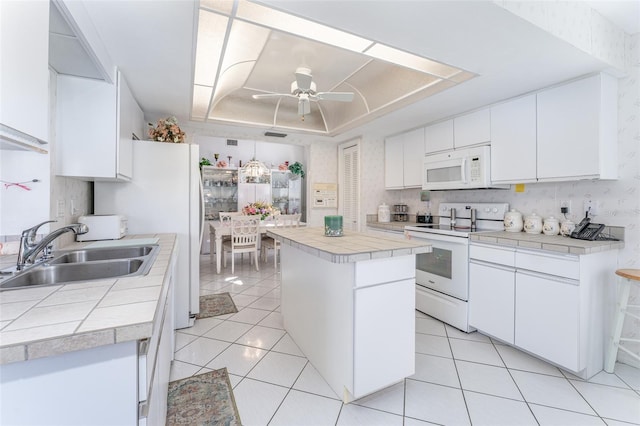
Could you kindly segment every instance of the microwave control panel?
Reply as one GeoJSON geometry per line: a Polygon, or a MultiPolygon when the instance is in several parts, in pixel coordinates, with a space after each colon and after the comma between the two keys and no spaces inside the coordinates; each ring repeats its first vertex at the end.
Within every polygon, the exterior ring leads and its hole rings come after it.
{"type": "Polygon", "coordinates": [[[481,175],[482,171],[481,169],[482,165],[481,164],[480,157],[476,156],[470,158],[470,182],[479,182],[481,179],[481,175]]]}

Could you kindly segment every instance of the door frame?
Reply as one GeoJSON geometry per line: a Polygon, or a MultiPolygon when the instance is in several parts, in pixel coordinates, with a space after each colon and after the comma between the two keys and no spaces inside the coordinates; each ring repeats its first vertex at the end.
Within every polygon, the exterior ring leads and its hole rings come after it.
{"type": "Polygon", "coordinates": [[[361,205],[361,163],[362,141],[361,137],[356,137],[338,145],[338,190],[338,214],[344,216],[344,198],[342,188],[344,188],[345,181],[344,168],[343,151],[348,148],[356,147],[358,153],[357,158],[358,182],[358,192],[356,202],[356,217],[355,230],[360,231],[362,222],[360,217],[361,205]]]}

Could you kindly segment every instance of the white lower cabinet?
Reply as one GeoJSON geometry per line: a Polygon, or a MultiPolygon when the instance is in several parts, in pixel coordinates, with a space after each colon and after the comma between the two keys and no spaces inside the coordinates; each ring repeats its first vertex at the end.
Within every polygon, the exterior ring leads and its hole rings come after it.
{"type": "Polygon", "coordinates": [[[470,275],[474,281],[474,285],[470,287],[469,320],[470,325],[507,343],[514,344],[515,284],[515,269],[496,265],[485,264],[473,261],[470,264],[470,275]]]}
{"type": "Polygon", "coordinates": [[[470,249],[470,325],[485,333],[570,371],[582,378],[589,378],[603,369],[603,355],[614,298],[610,284],[617,264],[617,249],[582,255],[557,254],[550,252],[493,245],[472,242],[470,249]]]}
{"type": "Polygon", "coordinates": [[[579,342],[580,336],[580,326],[579,322],[580,308],[579,282],[554,277],[547,275],[518,271],[516,275],[515,345],[527,351],[540,356],[556,364],[574,371],[581,371],[579,342]]]}

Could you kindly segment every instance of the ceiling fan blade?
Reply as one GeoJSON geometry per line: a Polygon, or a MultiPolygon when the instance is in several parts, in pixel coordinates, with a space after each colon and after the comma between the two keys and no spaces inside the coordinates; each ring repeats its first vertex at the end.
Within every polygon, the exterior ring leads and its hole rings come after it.
{"type": "Polygon", "coordinates": [[[297,98],[297,97],[290,94],[270,93],[265,93],[263,94],[256,94],[252,95],[253,100],[254,99],[264,99],[271,98],[290,97],[297,98]]]}
{"type": "Polygon", "coordinates": [[[296,79],[297,87],[303,92],[310,90],[311,86],[312,80],[311,70],[307,68],[301,68],[296,69],[295,75],[296,79]]]}
{"type": "Polygon", "coordinates": [[[302,116],[306,115],[310,113],[310,103],[308,98],[300,98],[298,104],[298,114],[302,116]]]}
{"type": "Polygon", "coordinates": [[[325,100],[345,102],[349,102],[353,101],[354,93],[350,92],[319,92],[314,96],[319,100],[325,100]]]}

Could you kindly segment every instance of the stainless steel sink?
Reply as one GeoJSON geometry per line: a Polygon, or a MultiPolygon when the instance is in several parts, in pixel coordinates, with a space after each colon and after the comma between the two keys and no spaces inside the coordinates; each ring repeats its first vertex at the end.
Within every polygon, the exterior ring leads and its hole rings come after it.
{"type": "Polygon", "coordinates": [[[83,281],[89,281],[112,278],[130,277],[147,274],[153,264],[159,249],[158,245],[147,245],[143,246],[135,246],[111,248],[84,249],[61,252],[50,261],[35,265],[11,277],[0,280],[0,291],[38,286],[52,285],[83,281]]]}
{"type": "Polygon", "coordinates": [[[149,255],[154,248],[154,246],[135,246],[131,247],[104,248],[90,249],[86,249],[63,252],[47,263],[54,264],[75,263],[102,260],[121,259],[135,258],[149,255]]]}

